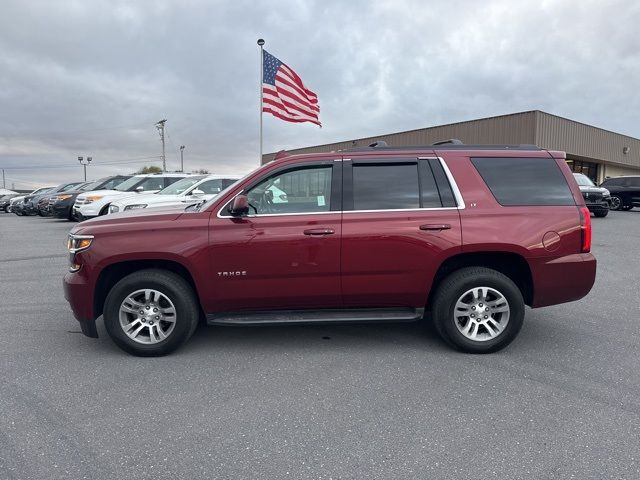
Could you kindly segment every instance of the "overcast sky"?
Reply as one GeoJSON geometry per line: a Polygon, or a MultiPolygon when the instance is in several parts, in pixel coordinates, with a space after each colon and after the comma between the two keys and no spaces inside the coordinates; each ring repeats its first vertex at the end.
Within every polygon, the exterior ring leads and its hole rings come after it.
{"type": "Polygon", "coordinates": [[[154,122],[167,118],[167,168],[179,169],[179,146],[185,144],[185,169],[206,168],[213,173],[243,173],[258,165],[259,37],[266,39],[265,48],[297,71],[309,88],[318,93],[323,129],[311,124],[290,124],[264,114],[265,152],[369,136],[525,110],[538,109],[640,138],[640,1],[443,0],[337,1],[233,1],[3,0],[0,15],[0,166],[6,169],[7,187],[22,188],[82,179],[76,156],[93,156],[89,178],[136,170],[146,164],[158,164],[161,146],[154,122]]]}

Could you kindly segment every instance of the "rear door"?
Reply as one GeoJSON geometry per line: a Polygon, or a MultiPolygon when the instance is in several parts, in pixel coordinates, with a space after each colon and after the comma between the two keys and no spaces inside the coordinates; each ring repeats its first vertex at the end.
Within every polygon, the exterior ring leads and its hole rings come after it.
{"type": "Polygon", "coordinates": [[[352,307],[400,307],[423,308],[436,270],[445,257],[461,249],[461,233],[457,199],[450,182],[446,165],[435,156],[427,158],[343,158],[344,204],[342,231],[342,287],[344,305],[352,307]]]}

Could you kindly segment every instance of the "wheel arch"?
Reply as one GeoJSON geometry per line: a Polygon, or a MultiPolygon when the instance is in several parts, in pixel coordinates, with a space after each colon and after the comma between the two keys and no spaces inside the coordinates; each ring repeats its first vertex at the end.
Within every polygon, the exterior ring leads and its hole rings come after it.
{"type": "Polygon", "coordinates": [[[94,312],[94,319],[102,315],[105,301],[110,290],[118,281],[130,274],[143,269],[149,269],[153,268],[170,271],[180,276],[187,281],[192,288],[200,305],[200,296],[195,282],[188,268],[179,262],[174,260],[160,259],[143,259],[139,260],[122,261],[110,264],[104,267],[100,272],[95,285],[93,306],[94,312]]]}
{"type": "Polygon", "coordinates": [[[442,262],[437,270],[432,283],[428,297],[427,304],[429,310],[433,297],[441,282],[451,273],[462,268],[469,267],[484,267],[493,269],[509,277],[517,286],[521,292],[526,305],[531,306],[534,294],[533,287],[533,280],[530,267],[526,259],[521,255],[513,252],[503,251],[481,251],[477,252],[470,252],[457,254],[446,259],[442,262]]]}

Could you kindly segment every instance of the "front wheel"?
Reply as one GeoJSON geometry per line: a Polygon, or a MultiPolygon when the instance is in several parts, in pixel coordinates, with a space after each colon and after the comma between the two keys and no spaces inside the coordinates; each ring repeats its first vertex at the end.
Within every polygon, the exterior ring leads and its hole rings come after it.
{"type": "Polygon", "coordinates": [[[491,353],[506,347],[516,337],[522,326],[524,317],[524,302],[521,291],[510,278],[494,270],[482,267],[468,267],[456,271],[443,280],[433,298],[433,318],[437,331],[443,339],[458,349],[470,353],[491,353]]]}
{"type": "Polygon", "coordinates": [[[609,209],[599,209],[593,211],[595,217],[597,217],[602,218],[607,216],[609,212],[609,209]]]}
{"type": "Polygon", "coordinates": [[[621,197],[617,195],[612,195],[610,201],[610,208],[613,210],[622,210],[624,206],[623,201],[621,197]]]}
{"type": "Polygon", "coordinates": [[[194,332],[199,318],[199,308],[195,293],[187,281],[175,273],[158,269],[147,269],[130,274],[116,283],[107,296],[104,307],[104,321],[107,332],[117,346],[131,354],[139,356],[161,356],[172,352],[186,342],[194,332]]]}

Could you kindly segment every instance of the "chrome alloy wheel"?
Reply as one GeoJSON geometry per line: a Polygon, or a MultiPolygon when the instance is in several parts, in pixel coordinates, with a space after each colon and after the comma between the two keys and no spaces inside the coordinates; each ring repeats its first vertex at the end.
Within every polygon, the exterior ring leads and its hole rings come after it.
{"type": "Polygon", "coordinates": [[[507,299],[500,292],[493,288],[481,286],[469,290],[460,296],[455,305],[454,314],[455,325],[462,335],[471,340],[480,342],[494,339],[503,332],[509,321],[510,309],[507,299]]]}
{"type": "Polygon", "coordinates": [[[126,335],[136,342],[144,344],[153,344],[163,341],[173,332],[176,321],[176,310],[174,305],[168,297],[159,291],[151,289],[142,289],[131,293],[122,303],[119,310],[119,317],[120,325],[126,335]]]}

